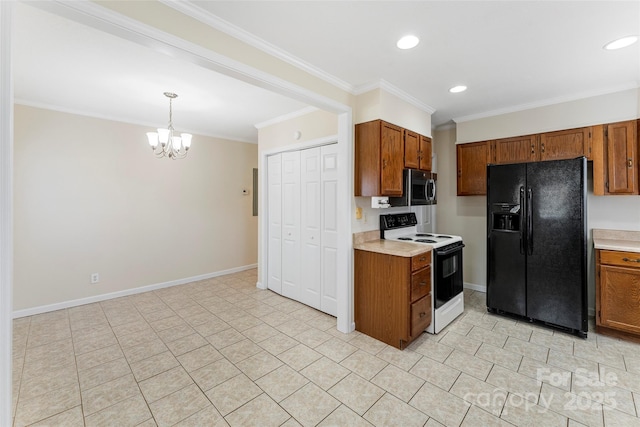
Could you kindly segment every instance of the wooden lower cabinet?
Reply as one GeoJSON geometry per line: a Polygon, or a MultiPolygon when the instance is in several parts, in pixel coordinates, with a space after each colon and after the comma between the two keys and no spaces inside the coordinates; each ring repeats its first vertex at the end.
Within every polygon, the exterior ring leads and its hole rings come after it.
{"type": "Polygon", "coordinates": [[[411,257],[396,256],[356,249],[354,257],[355,278],[354,282],[355,318],[356,330],[402,350],[429,326],[432,318],[431,301],[431,252],[427,252],[411,257]]]}
{"type": "Polygon", "coordinates": [[[640,341],[640,253],[605,250],[596,250],[596,330],[601,333],[608,333],[620,336],[631,336],[640,341]]]}

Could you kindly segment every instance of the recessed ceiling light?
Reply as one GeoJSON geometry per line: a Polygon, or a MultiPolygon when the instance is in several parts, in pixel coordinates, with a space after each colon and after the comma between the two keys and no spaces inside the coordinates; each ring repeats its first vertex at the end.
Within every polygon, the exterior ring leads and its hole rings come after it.
{"type": "Polygon", "coordinates": [[[455,86],[449,89],[449,92],[454,93],[458,93],[463,92],[467,90],[467,86],[461,85],[457,85],[459,86],[455,86]]]}
{"type": "Polygon", "coordinates": [[[638,41],[638,36],[633,35],[635,36],[629,36],[618,39],[613,41],[609,43],[604,46],[604,49],[608,50],[612,50],[619,49],[629,46],[633,44],[638,41]]]}
{"type": "Polygon", "coordinates": [[[418,45],[419,41],[418,37],[412,35],[408,35],[403,37],[397,42],[397,47],[401,49],[410,49],[418,45]]]}

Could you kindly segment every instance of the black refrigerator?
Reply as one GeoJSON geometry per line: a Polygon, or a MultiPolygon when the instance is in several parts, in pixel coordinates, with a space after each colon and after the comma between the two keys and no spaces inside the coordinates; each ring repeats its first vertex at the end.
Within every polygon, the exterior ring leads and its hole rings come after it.
{"type": "Polygon", "coordinates": [[[531,321],[539,321],[585,338],[588,330],[587,311],[587,277],[586,178],[586,158],[580,157],[575,159],[499,165],[488,165],[487,172],[487,306],[488,311],[521,316],[531,321]]]}

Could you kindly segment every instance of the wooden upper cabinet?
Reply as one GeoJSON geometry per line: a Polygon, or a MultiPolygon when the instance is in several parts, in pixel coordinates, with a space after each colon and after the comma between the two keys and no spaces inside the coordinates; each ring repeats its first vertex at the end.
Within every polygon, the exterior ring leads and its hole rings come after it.
{"type": "Polygon", "coordinates": [[[491,160],[491,144],[487,141],[482,142],[459,144],[456,146],[457,152],[457,196],[480,195],[486,195],[486,168],[491,160]]]}
{"type": "Polygon", "coordinates": [[[405,152],[404,163],[404,168],[415,169],[419,169],[420,163],[420,135],[414,132],[404,129],[404,148],[405,152]]]}
{"type": "Polygon", "coordinates": [[[572,159],[583,155],[591,160],[591,143],[592,127],[581,128],[544,133],[540,134],[540,161],[551,160],[572,159]]]}
{"type": "Polygon", "coordinates": [[[419,161],[419,169],[425,171],[432,171],[432,142],[431,138],[421,135],[420,138],[419,161]]]}
{"type": "Polygon", "coordinates": [[[605,154],[606,158],[605,187],[606,194],[638,194],[638,153],[637,124],[636,120],[632,120],[605,125],[604,136],[605,154]]]}
{"type": "Polygon", "coordinates": [[[540,159],[539,152],[539,135],[529,135],[525,136],[499,139],[492,142],[493,150],[492,163],[498,164],[519,163],[537,161],[540,159]]]}
{"type": "Polygon", "coordinates": [[[401,196],[403,191],[404,135],[404,129],[381,120],[376,120],[355,125],[355,196],[401,196]]]}

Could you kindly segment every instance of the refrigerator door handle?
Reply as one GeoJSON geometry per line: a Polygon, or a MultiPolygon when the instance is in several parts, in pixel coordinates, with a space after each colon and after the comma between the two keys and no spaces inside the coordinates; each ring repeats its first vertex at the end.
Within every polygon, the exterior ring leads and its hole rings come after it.
{"type": "Polygon", "coordinates": [[[533,253],[533,237],[532,210],[533,212],[532,205],[532,190],[530,187],[527,191],[527,219],[526,217],[527,225],[527,239],[526,237],[527,245],[527,254],[530,255],[533,253]]]}
{"type": "Polygon", "coordinates": [[[524,223],[523,225],[525,215],[524,214],[524,188],[522,185],[519,190],[520,216],[519,222],[520,238],[520,254],[524,254],[524,223]]]}

